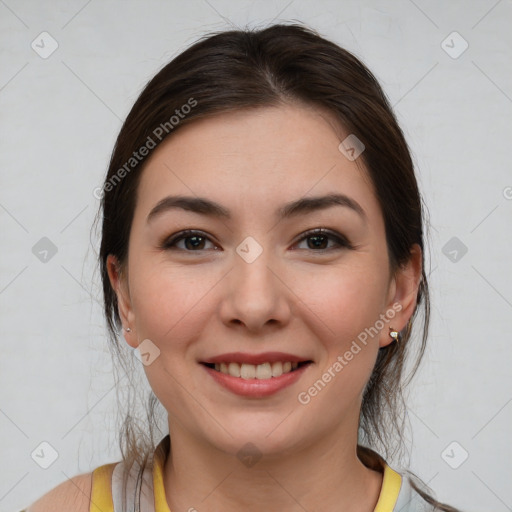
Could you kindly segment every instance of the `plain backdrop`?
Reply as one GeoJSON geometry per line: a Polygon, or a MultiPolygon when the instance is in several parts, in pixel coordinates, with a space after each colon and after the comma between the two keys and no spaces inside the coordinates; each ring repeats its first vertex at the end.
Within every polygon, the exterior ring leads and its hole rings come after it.
{"type": "Polygon", "coordinates": [[[432,322],[426,358],[411,387],[409,406],[411,467],[429,485],[440,499],[468,511],[512,509],[511,464],[512,385],[510,328],[512,317],[512,175],[510,162],[512,141],[512,4],[511,0],[448,1],[232,0],[150,1],[90,0],[56,1],[0,0],[0,175],[0,312],[1,340],[0,375],[0,511],[18,511],[67,478],[120,459],[115,430],[116,395],[101,306],[99,274],[94,270],[98,239],[89,233],[99,204],[92,191],[101,184],[120,125],[145,84],[167,62],[208,31],[240,27],[265,26],[275,21],[303,22],[359,56],[377,76],[391,102],[411,148],[430,217],[430,240],[427,254],[432,294],[432,322]],[[58,454],[46,470],[35,454],[58,454]]]}

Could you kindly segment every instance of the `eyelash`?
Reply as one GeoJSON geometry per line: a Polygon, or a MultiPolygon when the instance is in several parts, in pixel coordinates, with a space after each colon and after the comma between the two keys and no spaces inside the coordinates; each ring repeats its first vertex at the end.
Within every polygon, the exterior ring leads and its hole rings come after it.
{"type": "MultiPolygon", "coordinates": [[[[342,235],[324,228],[317,228],[306,231],[294,245],[315,236],[321,236],[336,241],[337,247],[326,248],[317,250],[313,249],[306,249],[315,252],[325,252],[333,250],[338,250],[343,248],[350,249],[354,249],[354,248],[347,238],[342,235]]],[[[187,252],[200,252],[207,249],[190,250],[184,249],[177,249],[174,247],[176,243],[187,238],[199,237],[212,241],[203,232],[196,230],[187,230],[174,234],[160,245],[160,249],[171,250],[181,250],[187,252]]]]}

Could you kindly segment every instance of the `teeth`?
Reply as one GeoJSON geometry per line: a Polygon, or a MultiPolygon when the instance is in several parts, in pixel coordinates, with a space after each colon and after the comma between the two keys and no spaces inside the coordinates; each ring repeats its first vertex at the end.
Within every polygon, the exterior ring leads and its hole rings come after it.
{"type": "Polygon", "coordinates": [[[254,379],[256,376],[256,366],[248,364],[242,364],[240,367],[241,378],[246,379],[254,379]]]}
{"type": "Polygon", "coordinates": [[[273,377],[277,377],[283,374],[283,364],[280,362],[276,362],[272,364],[272,375],[273,377]]]}
{"type": "Polygon", "coordinates": [[[254,378],[263,380],[272,378],[273,377],[278,377],[284,373],[288,373],[297,368],[299,363],[286,361],[288,362],[276,362],[272,363],[268,362],[259,365],[245,364],[246,363],[240,364],[235,362],[215,364],[215,370],[235,377],[240,377],[244,379],[254,379],[254,378]]]}
{"type": "MultiPolygon", "coordinates": [[[[256,366],[255,377],[258,379],[267,379],[272,378],[272,368],[270,363],[263,363],[263,364],[256,366]]],[[[247,365],[253,367],[255,367],[251,365],[247,365]]]]}
{"type": "Polygon", "coordinates": [[[233,376],[237,377],[241,377],[240,365],[236,363],[230,363],[229,366],[226,366],[226,370],[222,373],[228,373],[233,376]]]}

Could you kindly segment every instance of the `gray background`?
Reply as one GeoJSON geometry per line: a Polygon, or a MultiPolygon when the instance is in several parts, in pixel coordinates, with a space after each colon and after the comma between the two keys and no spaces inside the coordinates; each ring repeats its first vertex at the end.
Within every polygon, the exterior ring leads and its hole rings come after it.
{"type": "Polygon", "coordinates": [[[359,56],[377,76],[393,104],[412,151],[432,224],[428,256],[433,307],[430,343],[422,368],[412,384],[409,403],[411,468],[428,483],[440,499],[467,510],[512,510],[511,463],[512,390],[510,322],[512,315],[511,227],[512,211],[512,176],[510,165],[512,94],[512,1],[336,1],[320,0],[230,1],[226,0],[160,1],[51,1],[0,0],[0,166],[1,172],[0,205],[1,244],[0,303],[2,346],[0,361],[0,511],[19,510],[67,478],[120,459],[115,432],[116,397],[100,302],[99,276],[94,270],[98,239],[90,230],[99,203],[92,191],[101,184],[120,125],[146,82],[166,63],[207,31],[286,20],[300,20],[359,56]],[[58,452],[58,458],[45,470],[30,457],[46,441],[58,452]],[[39,252],[48,247],[47,236],[58,252],[39,252]],[[44,54],[52,49],[53,39],[59,46],[50,56],[44,54]]]}

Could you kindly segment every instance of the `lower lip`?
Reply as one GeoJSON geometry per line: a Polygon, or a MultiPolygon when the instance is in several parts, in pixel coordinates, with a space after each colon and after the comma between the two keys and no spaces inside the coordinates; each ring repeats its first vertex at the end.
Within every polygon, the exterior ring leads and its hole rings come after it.
{"type": "Polygon", "coordinates": [[[244,379],[240,377],[235,377],[220,372],[207,366],[202,365],[208,372],[212,376],[214,380],[227,389],[234,393],[242,396],[258,398],[269,396],[294,383],[301,377],[305,370],[309,367],[311,362],[300,367],[293,371],[283,374],[278,377],[273,377],[269,379],[244,379]]]}

